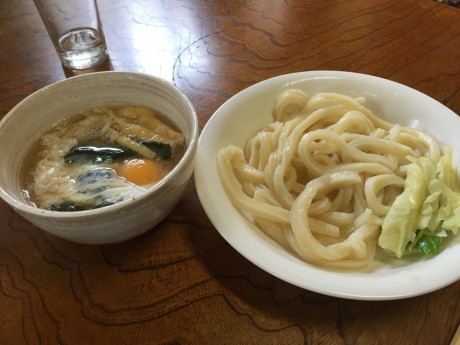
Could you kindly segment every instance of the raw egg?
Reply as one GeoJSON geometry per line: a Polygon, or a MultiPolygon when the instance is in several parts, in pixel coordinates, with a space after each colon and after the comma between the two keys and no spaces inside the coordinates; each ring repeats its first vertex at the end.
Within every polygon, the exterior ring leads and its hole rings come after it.
{"type": "Polygon", "coordinates": [[[165,171],[159,162],[153,160],[145,159],[132,159],[124,162],[118,167],[117,171],[118,175],[133,183],[137,185],[147,185],[152,184],[158,181],[165,175],[165,171]]]}

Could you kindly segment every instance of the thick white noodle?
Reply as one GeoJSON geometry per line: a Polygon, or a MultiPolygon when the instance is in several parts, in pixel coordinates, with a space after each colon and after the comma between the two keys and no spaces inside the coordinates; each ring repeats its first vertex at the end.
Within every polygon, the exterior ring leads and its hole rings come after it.
{"type": "Polygon", "coordinates": [[[404,188],[406,166],[410,163],[408,156],[428,156],[437,161],[440,156],[440,150],[435,140],[427,134],[415,129],[394,125],[378,117],[369,109],[364,106],[365,99],[361,97],[356,99],[336,93],[319,93],[309,98],[303,91],[292,89],[281,94],[274,109],[274,122],[267,125],[249,140],[244,149],[234,146],[225,147],[219,152],[217,166],[222,184],[234,206],[271,238],[309,263],[330,269],[352,270],[366,266],[374,257],[382,222],[391,204],[404,188]]]}

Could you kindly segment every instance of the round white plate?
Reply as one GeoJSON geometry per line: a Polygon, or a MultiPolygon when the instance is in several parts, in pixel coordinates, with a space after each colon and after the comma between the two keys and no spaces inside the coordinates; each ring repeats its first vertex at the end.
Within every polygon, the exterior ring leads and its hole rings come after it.
{"type": "Polygon", "coordinates": [[[393,123],[419,128],[434,135],[444,145],[451,145],[454,149],[454,163],[460,167],[460,118],[453,112],[435,100],[409,87],[377,77],[347,72],[325,71],[312,71],[284,75],[263,81],[242,91],[223,104],[210,119],[203,130],[199,140],[195,173],[197,191],[204,209],[214,226],[229,244],[245,257],[260,268],[285,281],[308,290],[328,295],[352,299],[373,300],[385,300],[405,298],[430,292],[448,285],[460,279],[460,236],[456,237],[438,256],[426,258],[421,257],[397,260],[379,251],[371,266],[359,272],[339,272],[322,269],[304,262],[294,254],[284,249],[246,220],[233,206],[223,189],[217,173],[216,160],[219,149],[231,144],[243,147],[248,139],[265,124],[273,122],[272,111],[278,95],[287,88],[298,88],[311,95],[321,92],[336,92],[355,97],[366,96],[366,105],[379,116],[393,123]]]}

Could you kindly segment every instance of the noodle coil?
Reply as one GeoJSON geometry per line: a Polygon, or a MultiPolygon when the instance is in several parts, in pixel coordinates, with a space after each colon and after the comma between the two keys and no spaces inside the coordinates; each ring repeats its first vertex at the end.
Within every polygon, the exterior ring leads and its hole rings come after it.
{"type": "Polygon", "coordinates": [[[440,158],[440,149],[434,138],[416,129],[394,125],[378,117],[369,109],[364,106],[365,98],[354,98],[334,93],[319,93],[310,97],[300,90],[286,90],[278,99],[274,109],[274,122],[266,125],[247,142],[244,149],[231,145],[220,150],[217,161],[219,176],[226,192],[236,208],[276,242],[308,262],[326,268],[348,270],[364,267],[373,260],[382,223],[390,205],[403,190],[407,167],[411,163],[407,157],[429,157],[437,162],[440,158]]]}

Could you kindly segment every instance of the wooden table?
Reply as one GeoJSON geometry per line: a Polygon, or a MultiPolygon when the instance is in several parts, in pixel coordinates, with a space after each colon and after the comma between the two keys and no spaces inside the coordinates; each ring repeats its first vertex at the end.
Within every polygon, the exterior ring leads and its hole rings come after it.
{"type": "MultiPolygon", "coordinates": [[[[28,223],[0,200],[0,344],[376,344],[449,344],[460,322],[460,281],[435,292],[404,300],[380,302],[356,301],[330,297],[304,290],[277,279],[249,262],[226,243],[209,221],[198,199],[192,180],[180,204],[165,221],[141,237],[119,244],[95,246],[74,244],[47,234],[28,223]]],[[[342,70],[372,74],[402,83],[426,93],[460,115],[460,9],[431,0],[365,0],[351,1],[289,0],[217,1],[197,0],[99,0],[111,60],[92,70],[140,71],[157,75],[175,83],[193,102],[199,115],[201,128],[224,101],[250,85],[277,75],[308,70],[342,70]]],[[[0,5],[0,118],[30,93],[44,86],[82,72],[71,72],[62,68],[31,0],[1,0],[0,5]]]]}

